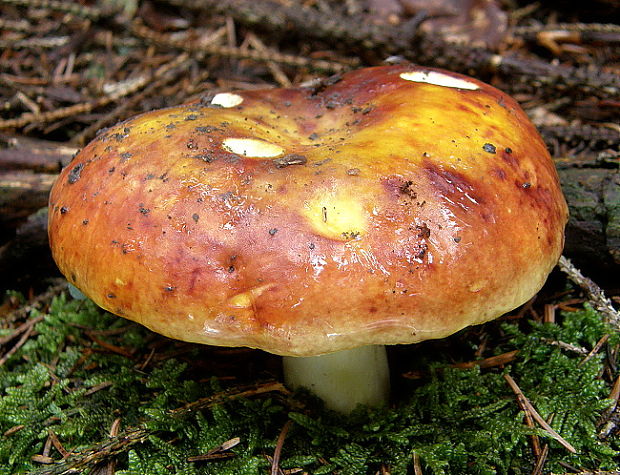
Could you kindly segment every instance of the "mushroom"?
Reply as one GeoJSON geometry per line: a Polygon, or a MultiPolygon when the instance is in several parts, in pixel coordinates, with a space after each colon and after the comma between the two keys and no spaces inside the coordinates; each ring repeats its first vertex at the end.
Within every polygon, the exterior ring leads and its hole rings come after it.
{"type": "Polygon", "coordinates": [[[360,69],[311,87],[221,93],[202,101],[142,114],[107,130],[85,147],[59,176],[50,196],[49,235],[53,257],[68,280],[104,309],[140,323],[168,337],[211,345],[253,347],[284,356],[285,379],[291,387],[306,386],[325,400],[328,407],[347,413],[358,404],[382,404],[388,397],[389,378],[384,346],[445,337],[467,326],[491,320],[524,303],[540,289],[561,253],[567,210],[554,165],[537,131],[513,99],[476,79],[449,72],[409,65],[360,69]]]}

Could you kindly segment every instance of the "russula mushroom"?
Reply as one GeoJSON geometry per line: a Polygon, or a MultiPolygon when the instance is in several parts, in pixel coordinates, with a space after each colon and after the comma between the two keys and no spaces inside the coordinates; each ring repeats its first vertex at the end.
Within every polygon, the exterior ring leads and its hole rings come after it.
{"type": "Polygon", "coordinates": [[[291,386],[306,386],[326,400],[328,406],[347,413],[358,403],[377,404],[386,400],[389,381],[384,346],[445,337],[469,325],[489,321],[522,304],[540,289],[561,253],[567,211],[554,166],[540,136],[514,100],[480,81],[450,72],[408,65],[359,69],[315,87],[222,93],[203,101],[142,114],[105,131],[79,153],[59,177],[50,196],[49,235],[54,258],[66,278],[100,306],[172,338],[213,345],[254,347],[285,356],[286,379],[291,386]]]}

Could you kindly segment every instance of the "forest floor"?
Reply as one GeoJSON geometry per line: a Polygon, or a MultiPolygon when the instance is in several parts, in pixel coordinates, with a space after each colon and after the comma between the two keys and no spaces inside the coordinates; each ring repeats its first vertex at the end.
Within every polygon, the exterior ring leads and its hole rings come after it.
{"type": "Polygon", "coordinates": [[[0,288],[7,293],[0,305],[0,474],[30,473],[157,474],[318,474],[617,473],[620,468],[620,320],[617,309],[620,302],[620,199],[618,173],[620,133],[620,25],[609,22],[620,15],[618,0],[592,0],[585,9],[570,2],[365,0],[113,0],[75,3],[50,0],[0,0],[0,288]],[[538,128],[557,165],[571,209],[565,256],[540,293],[525,305],[495,321],[464,330],[446,339],[390,348],[393,393],[389,408],[361,409],[347,417],[325,410],[310,394],[289,392],[283,385],[279,357],[255,350],[215,348],[173,341],[103,311],[89,301],[72,299],[51,260],[46,242],[44,209],[52,181],[77,151],[107,127],[144,111],[194,101],[225,91],[297,86],[385,62],[411,62],[472,75],[515,96],[538,128]]]}

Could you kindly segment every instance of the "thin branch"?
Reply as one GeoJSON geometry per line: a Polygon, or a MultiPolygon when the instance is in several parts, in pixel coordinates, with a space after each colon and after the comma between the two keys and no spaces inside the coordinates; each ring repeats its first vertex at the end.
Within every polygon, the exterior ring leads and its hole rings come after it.
{"type": "Polygon", "coordinates": [[[282,450],[286,436],[292,424],[293,420],[288,420],[284,425],[281,431],[277,440],[272,460],[271,471],[271,475],[279,475],[281,472],[279,465],[282,450]]]}
{"type": "Polygon", "coordinates": [[[582,366],[593,357],[598,353],[605,343],[606,343],[610,336],[609,334],[604,334],[595,345],[593,348],[579,364],[578,366],[582,366]]]}
{"type": "Polygon", "coordinates": [[[604,440],[617,431],[620,424],[620,376],[618,376],[615,381],[610,394],[609,399],[613,401],[613,403],[603,414],[597,425],[599,427],[598,436],[600,439],[604,440]]]}
{"type": "Polygon", "coordinates": [[[564,463],[560,461],[559,464],[566,468],[570,468],[572,470],[561,475],[617,475],[620,473],[616,470],[610,471],[581,471],[564,463]]]}
{"type": "Polygon", "coordinates": [[[249,388],[235,388],[234,391],[220,393],[192,402],[181,408],[178,408],[170,411],[171,416],[180,416],[225,402],[227,400],[254,396],[269,392],[277,392],[288,393],[288,391],[280,382],[272,382],[257,386],[253,386],[249,388]]]}
{"type": "Polygon", "coordinates": [[[620,330],[620,314],[613,306],[609,298],[606,297],[602,289],[593,281],[589,278],[584,276],[572,263],[567,257],[561,256],[557,266],[568,276],[570,280],[582,289],[586,293],[588,300],[596,310],[604,316],[605,320],[616,328],[620,330]]]}
{"type": "Polygon", "coordinates": [[[124,432],[120,435],[98,444],[86,450],[68,457],[50,467],[46,467],[34,473],[38,475],[62,475],[70,473],[75,470],[89,466],[91,464],[96,463],[118,454],[126,452],[132,446],[139,443],[145,442],[154,431],[144,429],[131,429],[124,432]]]}
{"type": "Polygon", "coordinates": [[[505,379],[517,397],[519,403],[525,412],[528,412],[535,421],[553,438],[569,451],[572,453],[577,453],[576,449],[555,431],[536,410],[511,376],[507,374],[503,374],[505,379]]]}
{"type": "Polygon", "coordinates": [[[0,367],[4,365],[9,358],[20,348],[24,345],[32,333],[33,331],[33,326],[30,326],[23,334],[22,336],[16,344],[0,358],[0,367]]]}
{"type": "Polygon", "coordinates": [[[223,458],[229,458],[235,455],[231,452],[229,450],[239,444],[241,440],[239,437],[235,437],[211,449],[206,453],[201,455],[191,456],[187,458],[187,462],[198,462],[222,459],[223,458]]]}
{"type": "Polygon", "coordinates": [[[67,36],[49,36],[51,37],[16,39],[0,40],[0,48],[7,49],[49,49],[62,47],[69,43],[71,37],[67,36]]]}
{"type": "Polygon", "coordinates": [[[583,356],[588,356],[588,350],[582,347],[561,341],[553,340],[546,338],[541,338],[541,342],[542,341],[551,345],[558,346],[558,347],[571,352],[579,354],[583,356]]]}
{"type": "Polygon", "coordinates": [[[46,291],[30,300],[26,305],[21,306],[14,311],[3,317],[3,321],[6,323],[11,323],[26,317],[31,311],[40,308],[41,305],[46,304],[67,288],[67,282],[63,279],[56,279],[57,284],[51,286],[46,291]]]}
{"type": "Polygon", "coordinates": [[[537,455],[536,463],[531,475],[542,475],[544,466],[547,459],[548,454],[549,450],[549,445],[545,444],[540,454],[537,455]]]}
{"type": "Polygon", "coordinates": [[[44,319],[43,314],[34,318],[29,319],[16,328],[13,332],[0,338],[0,346],[4,345],[21,334],[26,331],[30,331],[32,327],[44,319]]]}
{"type": "Polygon", "coordinates": [[[615,24],[593,23],[560,23],[548,25],[542,24],[522,26],[516,26],[510,31],[514,35],[522,35],[535,34],[540,32],[553,31],[566,31],[591,32],[620,33],[620,25],[615,24]]]}
{"type": "Polygon", "coordinates": [[[514,350],[509,352],[479,360],[472,361],[459,363],[454,364],[453,367],[464,369],[470,369],[477,366],[481,368],[487,368],[499,366],[504,365],[515,360],[516,357],[520,350],[514,350]]]}
{"type": "MultiPolygon", "coordinates": [[[[290,80],[278,65],[275,61],[268,61],[267,66],[271,72],[273,77],[280,86],[281,87],[291,87],[292,84],[290,80]]],[[[269,51],[266,45],[253,33],[249,33],[246,38],[254,49],[266,53],[270,52],[269,51]]]]}

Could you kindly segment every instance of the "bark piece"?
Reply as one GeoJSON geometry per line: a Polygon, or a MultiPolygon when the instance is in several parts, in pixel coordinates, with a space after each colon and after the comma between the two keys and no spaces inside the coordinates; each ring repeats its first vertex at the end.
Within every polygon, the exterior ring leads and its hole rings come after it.
{"type": "Polygon", "coordinates": [[[0,237],[5,229],[15,229],[20,223],[37,210],[47,205],[49,191],[57,175],[48,173],[37,173],[27,170],[14,170],[16,171],[0,172],[0,237]]]}
{"type": "Polygon", "coordinates": [[[60,169],[68,164],[77,152],[79,148],[69,144],[37,139],[21,136],[17,136],[5,134],[0,134],[0,170],[18,170],[29,169],[41,172],[58,173],[60,169]]]}
{"type": "Polygon", "coordinates": [[[570,216],[566,236],[565,256],[573,257],[578,266],[588,270],[595,269],[610,277],[617,271],[620,264],[620,175],[619,170],[599,168],[591,169],[587,168],[579,169],[571,168],[559,171],[563,191],[568,202],[570,216]]]}

